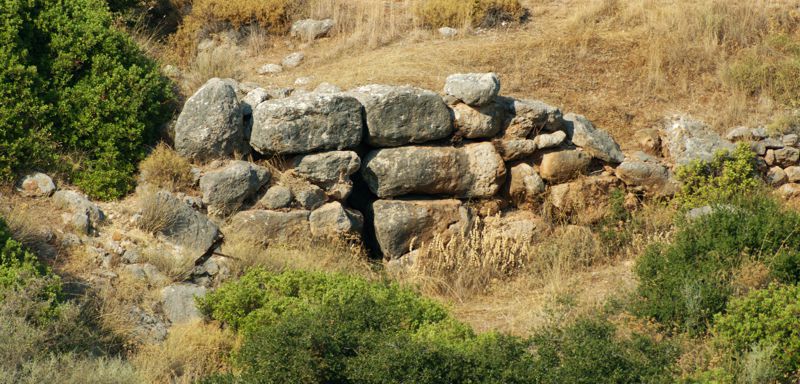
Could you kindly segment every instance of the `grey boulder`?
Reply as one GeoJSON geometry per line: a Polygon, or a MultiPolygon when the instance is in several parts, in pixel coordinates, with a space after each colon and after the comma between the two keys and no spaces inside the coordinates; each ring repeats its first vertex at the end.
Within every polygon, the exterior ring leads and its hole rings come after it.
{"type": "Polygon", "coordinates": [[[361,142],[363,126],[362,106],[355,98],[340,94],[329,94],[309,93],[281,99],[270,100],[262,103],[255,109],[253,117],[253,126],[250,143],[255,150],[263,154],[300,154],[323,150],[338,150],[355,147],[361,142]]]}
{"type": "Polygon", "coordinates": [[[293,68],[299,66],[305,57],[305,55],[301,52],[295,52],[286,56],[282,61],[282,66],[285,68],[293,68]]]}
{"type": "Polygon", "coordinates": [[[370,152],[365,158],[362,174],[371,191],[381,198],[413,194],[446,195],[468,198],[492,197],[505,181],[506,171],[504,162],[491,143],[484,142],[467,145],[461,148],[416,146],[381,149],[370,152]]]}
{"type": "Polygon", "coordinates": [[[47,174],[37,172],[26,175],[21,179],[20,179],[16,186],[17,191],[24,196],[29,197],[47,197],[53,194],[56,189],[56,187],[52,179],[47,174]]]}
{"type": "Polygon", "coordinates": [[[303,19],[293,23],[290,30],[290,36],[302,39],[306,41],[310,41],[327,36],[335,25],[334,20],[330,19],[317,20],[313,19],[303,19]]]}
{"type": "Polygon", "coordinates": [[[71,214],[69,217],[69,223],[83,232],[88,232],[94,228],[105,220],[105,214],[97,205],[93,203],[85,196],[77,192],[68,190],[61,190],[54,193],[52,197],[54,204],[59,208],[69,211],[71,214]]]}
{"type": "Polygon", "coordinates": [[[166,225],[158,231],[158,235],[166,241],[182,248],[194,258],[198,259],[214,247],[222,237],[217,225],[210,221],[206,216],[192,208],[177,197],[165,191],[158,191],[156,195],[157,202],[162,208],[164,212],[170,212],[169,217],[165,218],[166,225]]]}
{"type": "Polygon", "coordinates": [[[509,189],[509,194],[511,198],[517,201],[527,200],[535,197],[543,193],[546,187],[544,181],[531,165],[524,163],[520,163],[510,168],[509,189]]]}
{"type": "Polygon", "coordinates": [[[736,148],[732,143],[722,138],[702,122],[683,116],[675,116],[666,123],[662,132],[662,146],[669,158],[675,163],[679,165],[683,165],[695,160],[710,161],[716,152],[722,150],[732,151],[736,148]]]}
{"type": "Polygon", "coordinates": [[[454,74],[447,77],[444,89],[445,94],[453,97],[463,102],[468,105],[477,107],[486,105],[494,100],[500,90],[500,82],[498,76],[494,73],[470,73],[468,74],[454,74]]]}
{"type": "Polygon", "coordinates": [[[187,101],[177,120],[175,127],[175,149],[181,156],[200,161],[205,161],[222,157],[229,157],[238,152],[243,153],[246,149],[242,110],[233,87],[222,79],[212,78],[191,97],[187,101]]]}
{"type": "Polygon", "coordinates": [[[280,185],[276,185],[269,188],[262,198],[260,199],[259,204],[263,207],[270,210],[285,208],[290,206],[293,199],[293,195],[291,189],[285,186],[280,185]]]}
{"type": "Polygon", "coordinates": [[[209,206],[209,212],[215,215],[223,216],[233,212],[241,207],[246,200],[252,198],[271,179],[271,174],[266,168],[244,161],[233,161],[224,168],[206,173],[200,180],[200,188],[203,193],[203,202],[209,206]]]}
{"type": "Polygon", "coordinates": [[[605,162],[619,164],[626,158],[620,149],[619,145],[607,132],[595,128],[591,122],[583,116],[571,113],[567,113],[563,118],[564,122],[563,126],[568,138],[577,146],[583,149],[592,156],[605,162]]]}
{"type": "Polygon", "coordinates": [[[487,138],[491,138],[498,134],[502,127],[504,116],[502,108],[497,103],[492,103],[482,107],[472,107],[466,104],[459,103],[452,106],[455,129],[458,134],[468,139],[487,138]]]}
{"type": "Polygon", "coordinates": [[[524,100],[498,97],[498,101],[504,105],[510,117],[504,132],[504,138],[509,139],[523,139],[528,138],[531,134],[535,135],[542,131],[556,131],[561,129],[563,121],[563,117],[560,110],[541,101],[535,100],[524,100]]]}
{"type": "Polygon", "coordinates": [[[625,184],[631,187],[639,188],[650,194],[660,196],[668,196],[676,193],[676,187],[669,171],[667,167],[656,161],[649,160],[645,155],[638,158],[630,158],[621,163],[615,170],[616,176],[622,180],[625,184]]]}
{"type": "Polygon", "coordinates": [[[391,147],[414,143],[421,143],[446,138],[453,132],[453,126],[449,109],[439,95],[433,92],[409,86],[367,85],[353,90],[347,93],[359,100],[364,105],[368,134],[366,140],[370,145],[378,147],[391,147]]]}

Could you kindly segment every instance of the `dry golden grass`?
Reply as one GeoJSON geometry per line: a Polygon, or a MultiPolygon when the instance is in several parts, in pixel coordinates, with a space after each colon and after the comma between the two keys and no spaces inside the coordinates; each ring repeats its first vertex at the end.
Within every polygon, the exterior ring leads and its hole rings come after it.
{"type": "Polygon", "coordinates": [[[149,247],[143,250],[142,255],[143,261],[153,265],[171,281],[176,282],[184,281],[191,276],[197,257],[183,251],[166,250],[161,247],[149,247]]]}
{"type": "Polygon", "coordinates": [[[150,185],[173,192],[189,190],[192,186],[193,182],[193,175],[191,172],[191,164],[184,158],[179,155],[171,148],[163,143],[159,143],[153,151],[139,165],[140,177],[143,182],[150,185]]]}
{"type": "Polygon", "coordinates": [[[132,358],[134,364],[147,382],[155,384],[173,384],[194,383],[209,375],[227,371],[229,367],[225,357],[234,349],[235,337],[232,332],[221,329],[218,325],[202,323],[191,323],[172,327],[166,340],[162,343],[143,346],[132,358]]]}
{"type": "Polygon", "coordinates": [[[93,297],[99,316],[98,323],[105,329],[125,342],[129,348],[134,348],[143,343],[146,335],[142,336],[136,313],[132,311],[135,307],[151,315],[155,314],[156,304],[160,302],[160,297],[157,289],[151,288],[145,281],[126,274],[121,274],[111,283],[97,286],[93,297]]]}
{"type": "Polygon", "coordinates": [[[372,278],[376,277],[376,273],[361,243],[356,239],[341,239],[335,240],[329,239],[317,241],[310,239],[293,239],[292,243],[276,243],[266,246],[262,239],[252,238],[247,235],[239,234],[234,232],[227,235],[220,253],[232,259],[231,268],[234,276],[241,275],[249,269],[255,267],[262,267],[272,271],[299,270],[337,272],[357,275],[372,278]]]}

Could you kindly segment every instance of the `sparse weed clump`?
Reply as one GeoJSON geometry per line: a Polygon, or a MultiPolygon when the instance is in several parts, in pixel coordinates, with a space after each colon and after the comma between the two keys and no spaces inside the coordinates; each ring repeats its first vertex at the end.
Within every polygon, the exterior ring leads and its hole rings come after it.
{"type": "Polygon", "coordinates": [[[518,0],[419,0],[414,5],[413,12],[423,25],[436,28],[445,26],[454,27],[460,27],[465,25],[475,27],[493,27],[505,22],[520,22],[524,20],[527,11],[518,0]]]}
{"type": "Polygon", "coordinates": [[[164,143],[160,143],[156,147],[139,165],[140,175],[141,179],[148,184],[174,192],[188,190],[192,186],[194,177],[191,171],[191,164],[164,143]]]}

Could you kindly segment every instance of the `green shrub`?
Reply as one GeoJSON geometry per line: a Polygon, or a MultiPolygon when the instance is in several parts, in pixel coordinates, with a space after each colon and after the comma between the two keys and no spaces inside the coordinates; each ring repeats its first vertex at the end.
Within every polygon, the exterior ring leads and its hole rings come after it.
{"type": "Polygon", "coordinates": [[[637,262],[635,270],[639,280],[637,309],[640,314],[694,333],[702,332],[715,314],[723,310],[732,291],[731,282],[735,271],[748,259],[762,262],[787,281],[796,281],[796,276],[789,272],[780,272],[791,270],[783,259],[785,254],[796,255],[800,247],[800,237],[796,234],[800,226],[800,214],[782,207],[777,201],[767,197],[757,196],[715,207],[712,213],[693,220],[679,223],[677,232],[671,244],[658,244],[651,246],[637,262]]]}
{"type": "Polygon", "coordinates": [[[539,374],[537,382],[550,383],[664,383],[674,382],[671,377],[673,363],[677,355],[677,348],[666,342],[657,343],[647,337],[635,334],[628,340],[619,340],[614,336],[615,332],[614,326],[606,321],[594,319],[581,319],[575,324],[563,329],[555,328],[534,337],[535,361],[539,374]]]}
{"type": "Polygon", "coordinates": [[[715,325],[713,332],[715,345],[731,357],[736,368],[729,375],[740,378],[747,376],[761,376],[761,382],[768,382],[772,379],[787,383],[797,381],[800,370],[800,298],[800,287],[793,285],[788,286],[772,285],[766,289],[753,291],[744,297],[731,300],[725,314],[718,314],[715,318],[715,325]],[[766,368],[759,368],[759,364],[752,364],[753,356],[763,355],[757,360],[770,362],[766,368]],[[767,373],[754,375],[754,371],[767,373]]]}
{"type": "Polygon", "coordinates": [[[681,188],[675,199],[682,208],[693,208],[713,203],[721,203],[735,198],[739,196],[755,192],[762,184],[758,175],[755,159],[755,154],[747,145],[742,143],[731,153],[724,151],[717,152],[711,161],[694,161],[676,170],[676,176],[681,183],[681,188]]]}
{"type": "Polygon", "coordinates": [[[49,165],[68,171],[76,183],[93,197],[107,199],[120,197],[132,188],[135,165],[146,153],[146,145],[155,139],[159,127],[170,117],[173,97],[170,83],[159,74],[156,63],[146,57],[129,37],[113,28],[111,14],[104,0],[75,0],[55,1],[33,0],[4,0],[5,6],[0,9],[1,31],[4,44],[0,52],[0,95],[10,102],[0,108],[0,147],[15,156],[0,157],[0,176],[7,179],[14,176],[14,172],[35,165],[49,165]]]}
{"type": "Polygon", "coordinates": [[[385,282],[372,282],[348,276],[303,272],[270,273],[262,270],[252,270],[239,281],[226,284],[198,301],[203,312],[238,330],[242,338],[241,348],[233,355],[234,373],[207,378],[207,383],[461,383],[660,382],[668,378],[674,356],[671,347],[636,335],[630,340],[617,340],[612,324],[597,320],[582,322],[565,330],[551,330],[530,341],[511,336],[490,333],[477,335],[467,326],[453,319],[441,306],[410,291],[385,282]]]}

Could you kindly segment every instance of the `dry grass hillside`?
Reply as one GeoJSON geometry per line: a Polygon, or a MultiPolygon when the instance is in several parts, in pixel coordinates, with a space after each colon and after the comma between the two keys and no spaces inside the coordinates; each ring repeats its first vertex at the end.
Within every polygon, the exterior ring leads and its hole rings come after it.
{"type": "Polygon", "coordinates": [[[504,93],[516,97],[535,98],[587,116],[625,143],[635,129],[653,126],[667,114],[690,113],[722,130],[738,125],[775,125],[778,130],[793,122],[792,108],[797,106],[800,89],[794,80],[800,75],[800,47],[796,42],[800,24],[800,0],[528,0],[523,2],[529,11],[527,22],[492,29],[468,28],[460,24],[457,38],[441,38],[434,29],[426,28],[413,1],[352,1],[320,0],[309,6],[306,15],[333,18],[339,21],[332,37],[310,43],[255,34],[238,43],[240,48],[201,53],[189,66],[187,93],[210,76],[228,76],[265,85],[292,86],[297,77],[313,77],[308,89],[324,81],[346,88],[369,83],[409,84],[436,90],[451,73],[495,71],[502,77],[504,93]],[[260,76],[255,71],[264,63],[280,63],[284,56],[300,49],[307,57],[300,66],[275,75],[260,76]]]}

